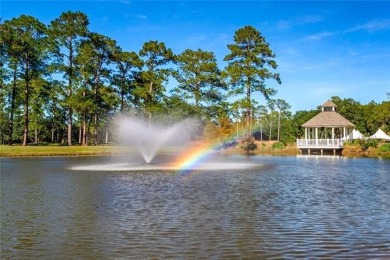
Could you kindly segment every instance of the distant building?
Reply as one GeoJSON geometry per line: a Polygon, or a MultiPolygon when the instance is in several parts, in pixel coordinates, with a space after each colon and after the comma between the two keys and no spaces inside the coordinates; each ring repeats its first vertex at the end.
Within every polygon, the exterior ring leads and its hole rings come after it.
{"type": "Polygon", "coordinates": [[[353,140],[353,130],[356,126],[345,118],[336,112],[336,105],[329,100],[321,106],[321,112],[301,126],[305,128],[305,134],[304,139],[297,139],[297,147],[300,151],[301,154],[318,154],[331,153],[334,155],[341,152],[343,146],[343,142],[350,139],[353,140]]]}

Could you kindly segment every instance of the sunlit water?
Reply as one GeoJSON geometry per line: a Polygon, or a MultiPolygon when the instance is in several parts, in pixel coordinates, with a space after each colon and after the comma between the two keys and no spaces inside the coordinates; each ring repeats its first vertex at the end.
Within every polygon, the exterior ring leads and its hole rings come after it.
{"type": "Polygon", "coordinates": [[[178,172],[171,169],[131,170],[127,169],[113,170],[84,170],[92,165],[117,165],[125,162],[113,161],[106,157],[52,157],[48,158],[1,158],[1,255],[0,259],[50,259],[63,257],[76,259],[117,258],[231,259],[288,258],[390,258],[390,160],[371,159],[276,157],[227,157],[207,162],[215,166],[222,163],[257,165],[247,168],[209,170],[205,167],[192,171],[178,172]]]}

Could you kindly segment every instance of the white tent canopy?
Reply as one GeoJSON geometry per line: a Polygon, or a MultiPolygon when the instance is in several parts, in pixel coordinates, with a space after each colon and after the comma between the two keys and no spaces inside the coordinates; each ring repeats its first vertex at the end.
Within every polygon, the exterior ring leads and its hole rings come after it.
{"type": "Polygon", "coordinates": [[[375,134],[370,137],[372,139],[377,139],[390,140],[390,136],[385,133],[379,128],[375,134]]]}
{"type": "Polygon", "coordinates": [[[354,129],[353,128],[352,135],[352,139],[363,139],[364,137],[358,130],[354,129]]]}
{"type": "Polygon", "coordinates": [[[352,133],[346,136],[346,138],[341,138],[347,140],[358,139],[362,139],[366,138],[358,131],[359,130],[353,129],[352,133]]]}

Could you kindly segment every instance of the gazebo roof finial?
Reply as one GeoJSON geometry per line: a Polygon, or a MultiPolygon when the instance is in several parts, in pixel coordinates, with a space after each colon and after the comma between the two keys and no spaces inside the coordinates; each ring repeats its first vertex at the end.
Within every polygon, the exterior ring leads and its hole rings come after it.
{"type": "Polygon", "coordinates": [[[324,107],[336,107],[338,106],[331,101],[332,100],[328,100],[321,106],[324,107]]]}
{"type": "Polygon", "coordinates": [[[335,104],[330,100],[326,101],[321,107],[321,111],[325,112],[332,111],[336,111],[337,105],[335,104]]]}

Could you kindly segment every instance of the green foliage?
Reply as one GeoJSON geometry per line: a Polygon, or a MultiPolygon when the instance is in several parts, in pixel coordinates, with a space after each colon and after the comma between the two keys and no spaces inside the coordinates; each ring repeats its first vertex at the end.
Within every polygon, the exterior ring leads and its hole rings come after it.
{"type": "Polygon", "coordinates": [[[283,150],[285,146],[284,145],[282,142],[276,142],[274,143],[273,143],[271,147],[273,151],[274,150],[283,150]]]}
{"type": "Polygon", "coordinates": [[[379,149],[380,152],[390,152],[390,143],[384,143],[379,149]]]}
{"type": "Polygon", "coordinates": [[[364,140],[366,139],[361,139],[359,140],[358,141],[358,142],[362,150],[366,150],[370,148],[377,148],[379,143],[379,141],[375,139],[370,139],[364,140]]]}
{"type": "Polygon", "coordinates": [[[164,96],[165,89],[164,84],[167,80],[169,75],[171,74],[171,70],[167,68],[168,63],[173,61],[174,57],[172,50],[166,47],[164,43],[156,41],[150,41],[145,43],[139,53],[139,55],[143,60],[144,68],[139,74],[139,76],[134,93],[142,102],[143,106],[148,113],[149,119],[150,121],[152,113],[159,109],[162,100],[164,96]]]}
{"type": "Polygon", "coordinates": [[[292,135],[298,138],[301,138],[303,135],[304,137],[304,129],[302,126],[303,124],[315,116],[321,111],[317,110],[311,110],[309,111],[298,111],[293,115],[292,120],[292,135]]]}
{"type": "MultiPolygon", "coordinates": [[[[46,71],[45,62],[47,55],[45,48],[48,42],[46,34],[47,29],[45,25],[40,22],[34,17],[26,15],[21,15],[20,17],[4,22],[0,28],[0,42],[2,46],[0,50],[2,55],[6,57],[5,61],[9,60],[5,65],[12,69],[13,73],[13,81],[20,80],[23,84],[24,102],[23,100],[24,112],[24,122],[23,145],[27,145],[29,136],[30,111],[31,95],[34,90],[33,87],[33,81],[42,76],[46,71]]],[[[22,91],[20,87],[18,91],[22,91]]],[[[12,139],[10,141],[12,144],[12,139]]]]}
{"type": "Polygon", "coordinates": [[[120,112],[123,113],[126,108],[130,108],[131,106],[128,101],[135,103],[136,99],[134,95],[135,83],[135,76],[141,68],[143,64],[137,53],[133,52],[122,51],[118,46],[112,54],[112,58],[117,70],[112,76],[112,85],[116,86],[116,90],[120,97],[120,112]]]}
{"type": "Polygon", "coordinates": [[[202,113],[201,106],[210,103],[215,103],[221,100],[222,95],[220,90],[224,89],[226,87],[222,82],[221,75],[214,53],[200,50],[195,51],[187,49],[177,56],[175,60],[179,68],[173,74],[179,84],[178,87],[173,90],[173,92],[188,100],[193,100],[195,108],[198,114],[202,113]]]}
{"type": "MultiPolygon", "coordinates": [[[[133,111],[150,119],[152,114],[157,120],[167,114],[173,115],[171,122],[190,117],[201,118],[205,124],[204,138],[213,141],[223,141],[240,131],[261,133],[263,140],[277,140],[285,144],[293,142],[304,135],[303,124],[317,114],[320,110],[298,111],[292,115],[287,101],[270,99],[277,91],[267,85],[268,81],[280,82],[275,56],[269,44],[257,29],[251,26],[242,27],[234,33],[234,43],[227,45],[228,53],[224,59],[228,64],[221,73],[214,52],[188,49],[177,55],[162,42],[148,40],[139,52],[122,50],[112,38],[89,31],[89,19],[84,13],[68,11],[63,13],[46,26],[33,17],[25,15],[0,23],[0,142],[9,144],[32,141],[71,144],[81,139],[83,144],[104,139],[105,132],[116,112],[129,113],[133,111]],[[166,94],[166,86],[170,76],[174,76],[178,83],[173,92],[166,94]],[[258,104],[258,98],[252,96],[257,91],[267,100],[267,104],[258,104]],[[229,94],[236,97],[232,104],[227,98],[229,94]]],[[[379,103],[373,101],[364,105],[350,98],[343,99],[336,96],[331,99],[338,107],[338,112],[352,122],[361,133],[371,136],[379,127],[386,132],[390,133],[390,100],[379,103]]],[[[250,138],[243,142],[242,147],[247,154],[253,151],[255,144],[250,138]]],[[[364,149],[378,146],[377,141],[371,140],[356,141],[364,149]]]]}
{"type": "Polygon", "coordinates": [[[203,132],[203,138],[207,141],[213,143],[217,143],[221,138],[218,126],[214,123],[212,122],[208,122],[205,126],[203,132]]]}
{"type": "Polygon", "coordinates": [[[252,152],[257,149],[257,144],[256,146],[255,140],[252,136],[251,138],[247,138],[242,141],[240,145],[241,149],[248,155],[252,152]]]}
{"type": "Polygon", "coordinates": [[[230,83],[233,87],[230,92],[233,96],[240,95],[244,95],[245,102],[241,102],[245,110],[247,122],[249,123],[249,129],[251,128],[252,106],[252,93],[256,92],[260,92],[267,100],[276,93],[276,90],[266,85],[266,80],[271,79],[276,80],[279,84],[281,83],[279,74],[270,71],[277,68],[277,64],[274,59],[275,55],[270,48],[268,43],[258,30],[251,26],[245,26],[236,31],[234,37],[234,43],[227,46],[230,52],[224,59],[228,64],[224,72],[230,83]]]}
{"type": "Polygon", "coordinates": [[[88,32],[88,28],[89,22],[87,16],[81,12],[73,12],[69,11],[63,13],[56,19],[52,21],[49,27],[48,33],[50,40],[49,50],[53,53],[53,60],[51,67],[56,72],[61,73],[65,79],[67,79],[67,85],[66,98],[64,99],[64,103],[67,108],[67,114],[68,132],[67,141],[70,146],[72,143],[72,127],[73,121],[72,121],[74,105],[73,101],[73,93],[77,88],[76,82],[78,78],[79,72],[76,67],[77,66],[76,62],[81,42],[86,39],[88,32]]]}

